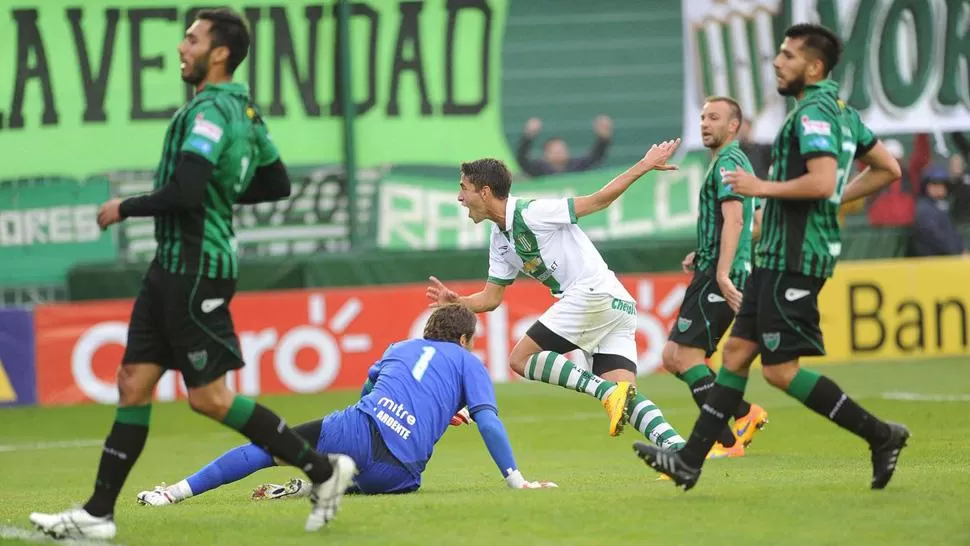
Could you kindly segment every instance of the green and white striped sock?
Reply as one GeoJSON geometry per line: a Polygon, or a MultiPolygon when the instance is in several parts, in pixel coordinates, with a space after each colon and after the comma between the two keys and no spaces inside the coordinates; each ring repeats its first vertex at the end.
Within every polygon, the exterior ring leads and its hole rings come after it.
{"type": "Polygon", "coordinates": [[[616,383],[605,380],[577,366],[561,354],[549,351],[542,351],[529,357],[526,364],[524,376],[528,379],[556,385],[569,389],[586,393],[602,401],[616,387],[616,383]]]}
{"type": "Polygon", "coordinates": [[[686,442],[669,423],[667,423],[662,413],[654,403],[638,392],[630,402],[628,408],[630,412],[630,423],[650,441],[662,448],[680,449],[686,442]]]}

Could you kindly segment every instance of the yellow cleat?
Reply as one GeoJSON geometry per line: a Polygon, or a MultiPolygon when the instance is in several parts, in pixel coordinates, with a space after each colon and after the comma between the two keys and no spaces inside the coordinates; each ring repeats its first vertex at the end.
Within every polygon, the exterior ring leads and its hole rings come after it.
{"type": "Polygon", "coordinates": [[[609,436],[618,436],[622,431],[628,419],[627,410],[627,406],[636,394],[636,386],[629,382],[619,381],[615,389],[602,401],[602,403],[608,414],[610,420],[609,431],[609,436]]]}
{"type": "Polygon", "coordinates": [[[751,404],[751,408],[747,414],[741,418],[735,420],[733,430],[740,443],[745,447],[750,445],[756,433],[762,429],[768,422],[768,414],[762,407],[756,404],[751,404]]]}
{"type": "Polygon", "coordinates": [[[734,446],[729,448],[724,446],[720,442],[716,442],[712,448],[707,454],[706,459],[716,459],[740,457],[744,456],[744,447],[741,441],[737,441],[734,446]]]}

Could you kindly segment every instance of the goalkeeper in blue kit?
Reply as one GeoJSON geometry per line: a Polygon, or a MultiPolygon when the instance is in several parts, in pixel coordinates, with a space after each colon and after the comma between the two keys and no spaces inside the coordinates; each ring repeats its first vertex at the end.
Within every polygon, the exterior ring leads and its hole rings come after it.
{"type": "MultiPolygon", "coordinates": [[[[552,482],[528,482],[519,471],[504,427],[498,416],[494,389],[484,364],[469,351],[472,345],[477,319],[469,309],[457,303],[437,308],[427,321],[423,338],[393,343],[377,363],[371,367],[360,399],[356,404],[317,420],[294,427],[295,431],[315,446],[318,452],[351,456],[359,471],[350,490],[365,494],[414,492],[421,486],[421,475],[431,457],[435,445],[452,423],[474,419],[490,454],[509,487],[517,489],[556,487],[552,482]]],[[[136,495],[140,504],[156,506],[172,504],[240,479],[277,463],[268,452],[252,443],[232,449],[187,478],[171,486],[159,486],[136,495]]],[[[295,479],[282,486],[268,484],[255,489],[253,498],[272,498],[309,495],[310,483],[295,479]]]]}

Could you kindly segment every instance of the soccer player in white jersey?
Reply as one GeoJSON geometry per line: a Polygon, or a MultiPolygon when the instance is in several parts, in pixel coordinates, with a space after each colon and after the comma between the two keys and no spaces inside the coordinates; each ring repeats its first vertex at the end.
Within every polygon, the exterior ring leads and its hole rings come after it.
{"type": "Polygon", "coordinates": [[[483,291],[462,297],[432,276],[426,293],[434,306],[458,301],[476,312],[490,312],[501,304],[506,287],[512,283],[520,271],[546,285],[558,299],[529,329],[514,347],[508,360],[513,371],[526,378],[584,392],[600,400],[609,415],[609,435],[617,436],[628,421],[656,445],[677,448],[685,442],[665,420],[661,411],[635,388],[638,353],[635,341],[637,318],[636,303],[604,261],[596,248],[576,223],[579,218],[605,209],[639,178],[652,170],[664,171],[678,168],[666,163],[680,143],[679,139],[654,145],[640,161],[593,194],[574,198],[552,199],[523,199],[510,196],[511,174],[503,162],[488,158],[462,164],[458,199],[474,222],[492,220],[488,277],[483,291]],[[579,348],[592,360],[591,372],[574,365],[564,355],[579,348]]]}

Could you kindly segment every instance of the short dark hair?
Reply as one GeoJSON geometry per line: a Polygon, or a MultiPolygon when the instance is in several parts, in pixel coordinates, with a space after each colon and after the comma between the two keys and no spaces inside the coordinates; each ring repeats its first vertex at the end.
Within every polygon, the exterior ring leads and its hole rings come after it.
{"type": "Polygon", "coordinates": [[[739,103],[733,98],[726,96],[710,96],[705,99],[705,103],[723,102],[729,105],[729,108],[731,117],[739,122],[739,128],[744,121],[742,109],[739,103]]]}
{"type": "Polygon", "coordinates": [[[489,187],[496,198],[505,199],[509,196],[511,185],[511,173],[503,161],[492,158],[484,158],[478,160],[462,163],[460,167],[461,176],[466,179],[475,186],[476,190],[480,190],[484,187],[489,187]]]}
{"type": "Polygon", "coordinates": [[[838,63],[844,48],[842,40],[831,30],[819,24],[802,23],[790,26],[785,32],[785,37],[790,38],[803,39],[803,47],[812,51],[814,55],[823,61],[824,75],[828,76],[838,63]]]}
{"type": "Polygon", "coordinates": [[[440,306],[430,315],[425,326],[423,335],[424,339],[459,343],[461,336],[471,338],[475,333],[477,322],[477,317],[469,308],[461,304],[454,303],[440,306]]]}
{"type": "Polygon", "coordinates": [[[229,56],[227,62],[227,72],[231,75],[247,56],[251,41],[247,23],[237,12],[230,8],[204,9],[196,15],[196,20],[205,20],[210,22],[209,34],[211,38],[211,48],[226,46],[229,50],[229,56]]]}

